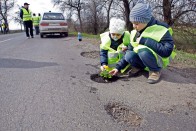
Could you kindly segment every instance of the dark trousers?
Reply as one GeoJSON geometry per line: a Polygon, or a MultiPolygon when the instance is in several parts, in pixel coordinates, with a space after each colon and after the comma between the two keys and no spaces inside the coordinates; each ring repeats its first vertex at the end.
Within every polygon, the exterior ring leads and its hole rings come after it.
{"type": "Polygon", "coordinates": [[[5,28],[3,28],[3,33],[6,34],[7,34],[7,29],[5,28]]]}
{"type": "Polygon", "coordinates": [[[36,34],[37,36],[39,33],[39,26],[34,26],[36,34]]]}
{"type": "Polygon", "coordinates": [[[33,38],[33,25],[32,21],[24,21],[24,24],[26,32],[26,36],[29,37],[29,28],[30,30],[30,34],[33,38]]]}
{"type": "Polygon", "coordinates": [[[143,69],[146,67],[148,67],[150,71],[160,71],[161,69],[157,63],[157,61],[155,57],[151,51],[147,49],[143,49],[142,51],[142,49],[138,51],[138,53],[133,52],[135,51],[130,51],[128,50],[125,55],[125,60],[130,64],[135,67],[143,69]]]}

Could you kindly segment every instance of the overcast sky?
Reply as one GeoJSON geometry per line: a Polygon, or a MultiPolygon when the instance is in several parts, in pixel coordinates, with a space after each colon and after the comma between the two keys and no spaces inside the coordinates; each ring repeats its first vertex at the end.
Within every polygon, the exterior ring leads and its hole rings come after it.
{"type": "Polygon", "coordinates": [[[26,2],[30,4],[29,7],[30,10],[34,13],[42,13],[50,10],[55,12],[55,10],[51,1],[52,0],[18,0],[17,4],[21,6],[24,6],[22,5],[26,2]]]}
{"type": "MultiPolygon", "coordinates": [[[[54,12],[58,12],[59,10],[53,6],[52,2],[50,1],[52,0],[17,0],[16,4],[17,5],[21,6],[23,6],[25,2],[29,3],[30,5],[29,4],[29,8],[34,14],[35,12],[37,16],[38,13],[44,14],[42,13],[50,11],[54,12]]],[[[18,24],[14,24],[13,20],[11,23],[10,21],[10,29],[16,29],[16,28],[20,29],[20,26],[18,24]]],[[[15,12],[20,9],[17,8],[17,6],[16,7],[16,9],[15,7],[13,12],[15,12]]]]}

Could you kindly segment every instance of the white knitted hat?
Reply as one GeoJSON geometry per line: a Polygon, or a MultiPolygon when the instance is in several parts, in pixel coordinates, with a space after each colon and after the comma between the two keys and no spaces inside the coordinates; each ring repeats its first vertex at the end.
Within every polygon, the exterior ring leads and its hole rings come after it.
{"type": "Polygon", "coordinates": [[[110,33],[112,33],[123,34],[125,30],[125,21],[122,20],[117,18],[113,18],[110,20],[110,24],[109,27],[110,33]]]}

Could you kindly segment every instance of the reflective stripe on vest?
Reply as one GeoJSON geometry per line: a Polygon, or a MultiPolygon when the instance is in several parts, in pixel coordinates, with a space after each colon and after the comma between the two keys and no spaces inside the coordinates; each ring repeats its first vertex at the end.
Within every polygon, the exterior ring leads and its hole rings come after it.
{"type": "Polygon", "coordinates": [[[39,17],[36,17],[36,16],[32,18],[33,22],[34,27],[35,26],[38,26],[39,24],[39,17]]]}
{"type": "Polygon", "coordinates": [[[115,68],[116,65],[119,61],[124,55],[126,53],[122,52],[122,46],[128,46],[129,43],[130,45],[130,33],[127,31],[125,31],[123,39],[123,43],[118,46],[117,50],[115,50],[110,47],[111,45],[111,40],[109,36],[109,32],[106,32],[100,35],[101,39],[101,42],[100,49],[107,50],[108,50],[108,66],[111,67],[115,68]]]}
{"type": "MultiPolygon", "coordinates": [[[[164,58],[160,56],[151,49],[148,47],[144,45],[140,45],[140,44],[134,41],[134,37],[135,37],[137,31],[135,30],[134,29],[131,33],[131,44],[134,48],[134,52],[138,53],[138,50],[141,49],[147,49],[151,51],[155,57],[157,61],[157,63],[160,67],[164,67],[165,68],[175,56],[176,54],[173,50],[171,54],[169,57],[164,58]]],[[[168,30],[169,30],[170,34],[174,33],[173,32],[171,28],[169,29],[166,28],[166,27],[158,25],[152,25],[154,26],[147,27],[143,32],[140,37],[149,38],[150,38],[158,42],[160,41],[162,37],[163,37],[168,30]]]]}
{"type": "Polygon", "coordinates": [[[30,9],[29,12],[24,8],[22,8],[23,14],[23,21],[27,21],[32,20],[31,13],[30,9]]]}

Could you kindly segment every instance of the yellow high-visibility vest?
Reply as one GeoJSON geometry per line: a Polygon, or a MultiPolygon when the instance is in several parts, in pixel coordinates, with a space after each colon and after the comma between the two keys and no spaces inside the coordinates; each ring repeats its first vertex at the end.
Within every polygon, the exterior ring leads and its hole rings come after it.
{"type": "Polygon", "coordinates": [[[33,16],[35,17],[32,17],[34,27],[35,26],[39,26],[39,17],[33,16]]]}
{"type": "MultiPolygon", "coordinates": [[[[109,36],[109,32],[106,32],[100,35],[101,38],[101,42],[100,49],[107,50],[108,50],[108,65],[110,69],[114,69],[115,68],[117,63],[121,60],[125,53],[123,52],[122,51],[122,46],[128,46],[130,43],[130,33],[127,31],[124,32],[123,42],[124,43],[122,43],[118,46],[117,50],[112,49],[110,46],[111,46],[111,40],[109,36]]],[[[125,69],[121,70],[122,74],[129,66],[128,65],[125,69]]]]}
{"type": "Polygon", "coordinates": [[[5,28],[6,27],[4,23],[2,24],[2,28],[5,28]]]}
{"type": "Polygon", "coordinates": [[[22,8],[23,14],[23,21],[27,21],[32,20],[31,11],[29,9],[28,11],[24,8],[22,8]]]}
{"type": "MultiPolygon", "coordinates": [[[[144,45],[139,44],[138,42],[134,41],[134,38],[137,32],[138,31],[134,30],[132,31],[131,32],[131,44],[134,48],[133,47],[134,52],[138,53],[138,50],[146,48],[147,49],[151,51],[155,57],[159,66],[165,68],[167,67],[172,59],[174,59],[174,58],[176,54],[173,50],[171,54],[169,57],[162,57],[160,56],[156,53],[150,48],[144,45]]],[[[154,26],[147,27],[142,33],[140,37],[149,38],[150,38],[158,42],[160,41],[163,36],[164,36],[167,31],[168,31],[172,36],[173,32],[171,28],[167,28],[163,26],[157,25],[152,25],[154,26]]],[[[147,67],[146,70],[149,70],[147,67]]]]}

